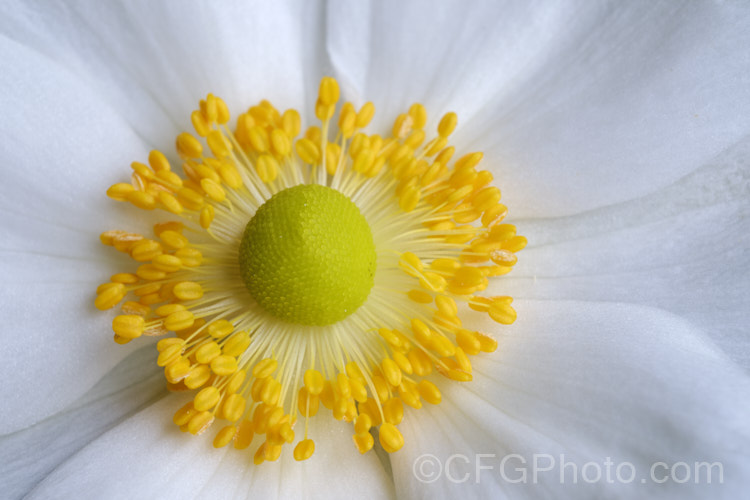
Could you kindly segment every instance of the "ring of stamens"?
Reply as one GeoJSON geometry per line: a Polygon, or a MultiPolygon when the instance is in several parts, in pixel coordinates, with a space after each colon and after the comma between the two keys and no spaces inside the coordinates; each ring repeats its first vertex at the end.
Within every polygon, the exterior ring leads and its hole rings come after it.
{"type": "Polygon", "coordinates": [[[175,144],[184,175],[177,174],[163,152],[151,151],[147,163],[133,162],[131,182],[114,184],[106,193],[112,198],[146,210],[162,209],[181,219],[155,225],[153,239],[125,231],[106,231],[100,240],[141,264],[132,272],[117,273],[97,289],[96,306],[104,311],[121,303],[122,314],[113,319],[114,340],[121,345],[146,334],[160,336],[158,361],[172,391],[196,390],[195,398],[176,412],[173,421],[184,431],[199,435],[217,420],[225,422],[214,438],[214,445],[244,449],[260,438],[254,457],[255,463],[277,460],[284,445],[296,441],[298,418],[305,421],[293,453],[296,460],[309,459],[316,446],[308,434],[308,420],[317,414],[321,403],[335,418],[353,423],[353,443],[362,454],[374,446],[373,428],[378,428],[379,444],[390,453],[402,448],[403,438],[397,427],[404,417],[404,405],[417,409],[424,403],[439,404],[442,397],[431,373],[464,383],[472,379],[469,356],[496,350],[497,342],[486,334],[465,328],[459,316],[459,303],[506,326],[517,319],[509,297],[480,295],[491,279],[509,273],[526,241],[512,225],[502,223],[507,212],[489,171],[477,169],[483,154],[472,152],[452,161],[455,150],[447,141],[457,124],[456,114],[448,113],[440,120],[435,137],[426,142],[427,111],[418,103],[396,118],[390,137],[364,133],[375,109],[369,102],[358,110],[348,101],[339,110],[335,137],[330,140],[339,92],[336,81],[327,77],[322,80],[315,110],[322,126],[310,126],[300,138],[300,114],[292,108],[281,113],[265,100],[241,114],[231,130],[228,109],[222,100],[209,94],[191,116],[196,135],[182,132],[175,144]],[[281,321],[259,306],[240,279],[239,246],[245,226],[261,206],[276,193],[301,184],[317,184],[337,190],[357,205],[371,229],[378,266],[368,298],[354,313],[330,325],[309,326],[281,321]]]}

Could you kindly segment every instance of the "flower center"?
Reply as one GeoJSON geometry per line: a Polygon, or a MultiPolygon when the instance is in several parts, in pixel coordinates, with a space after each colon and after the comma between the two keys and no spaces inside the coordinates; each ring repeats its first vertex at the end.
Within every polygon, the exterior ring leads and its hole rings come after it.
{"type": "Polygon", "coordinates": [[[323,326],[335,323],[349,316],[365,302],[373,286],[376,263],[376,255],[371,230],[358,208],[348,197],[329,187],[318,185],[298,185],[279,192],[262,205],[247,225],[240,245],[239,260],[242,279],[253,297],[263,309],[279,319],[292,323],[323,326]]]}

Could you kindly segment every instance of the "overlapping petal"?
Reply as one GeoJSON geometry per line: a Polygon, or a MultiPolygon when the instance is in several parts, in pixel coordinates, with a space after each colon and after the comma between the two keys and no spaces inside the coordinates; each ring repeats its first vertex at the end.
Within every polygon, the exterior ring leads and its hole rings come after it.
{"type": "Polygon", "coordinates": [[[403,450],[391,456],[397,491],[409,498],[453,498],[463,496],[538,498],[552,493],[557,498],[657,497],[662,498],[736,498],[746,491],[749,468],[745,451],[750,443],[750,426],[747,421],[750,384],[746,376],[706,339],[701,332],[682,319],[652,308],[612,303],[516,301],[520,319],[512,331],[499,337],[499,352],[475,362],[475,381],[462,387],[445,385],[444,404],[409,416],[404,432],[410,436],[403,450]],[[658,483],[670,474],[657,465],[652,481],[651,466],[662,461],[669,467],[680,461],[690,464],[690,483],[679,484],[685,476],[682,470],[670,480],[658,483]],[[696,480],[695,462],[722,463],[723,481],[719,482],[719,469],[714,469],[710,485],[706,475],[696,480]],[[431,454],[442,462],[442,469],[435,463],[423,466],[422,454],[431,454]],[[631,480],[630,466],[616,467],[627,461],[637,475],[631,480]],[[596,477],[597,465],[603,476],[600,480],[585,480],[596,477]],[[576,465],[563,470],[560,465],[563,461],[576,465]],[[611,461],[609,476],[604,476],[607,460],[611,461]],[[596,463],[584,474],[582,470],[588,462],[596,463]],[[536,479],[532,475],[535,461],[538,465],[536,479]]]}

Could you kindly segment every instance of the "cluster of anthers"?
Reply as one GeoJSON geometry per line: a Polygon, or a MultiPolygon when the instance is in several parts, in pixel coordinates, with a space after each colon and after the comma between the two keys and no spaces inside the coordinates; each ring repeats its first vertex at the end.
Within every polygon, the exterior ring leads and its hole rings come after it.
{"type": "Polygon", "coordinates": [[[278,460],[283,445],[296,441],[293,458],[303,461],[312,455],[316,444],[308,436],[308,420],[324,405],[335,419],[353,423],[353,443],[362,454],[374,447],[376,434],[387,453],[399,450],[405,441],[397,427],[404,417],[404,404],[415,409],[442,402],[434,371],[452,381],[467,382],[473,378],[469,356],[496,350],[497,342],[486,334],[464,328],[458,312],[467,306],[507,326],[517,318],[509,296],[480,296],[491,278],[509,273],[526,241],[512,225],[501,223],[507,212],[489,171],[477,169],[483,153],[469,153],[456,159],[448,140],[457,123],[456,113],[447,113],[437,124],[437,134],[426,142],[427,113],[420,103],[397,117],[389,137],[363,132],[375,113],[370,102],[358,109],[347,101],[338,112],[335,140],[330,140],[340,87],[332,77],[321,81],[315,112],[322,126],[310,126],[300,138],[301,120],[296,109],[280,112],[265,99],[239,116],[232,131],[227,105],[210,93],[191,116],[196,135],[181,132],[175,142],[184,175],[177,174],[163,152],[150,151],[148,164],[133,162],[131,182],[114,184],[106,194],[145,210],[163,209],[181,219],[155,224],[153,239],[125,231],[106,231],[100,240],[141,264],[134,271],[115,274],[97,289],[96,307],[104,311],[121,303],[122,314],[113,319],[114,340],[121,345],[143,335],[158,336],[158,359],[171,391],[197,391],[193,399],[174,414],[174,422],[184,431],[199,435],[217,420],[225,422],[214,438],[214,446],[244,449],[260,439],[253,462],[278,460]],[[294,429],[299,417],[305,418],[303,430],[294,429]]]}

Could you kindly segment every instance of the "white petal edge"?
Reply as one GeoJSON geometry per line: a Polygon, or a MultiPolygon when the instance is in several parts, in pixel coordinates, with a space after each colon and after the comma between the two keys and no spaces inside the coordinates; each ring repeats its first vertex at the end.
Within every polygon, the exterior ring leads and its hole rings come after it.
{"type": "Polygon", "coordinates": [[[750,42],[748,5],[737,3],[678,4],[667,2],[558,2],[553,5],[542,2],[441,2],[439,10],[430,2],[333,2],[329,9],[328,47],[335,74],[340,77],[349,96],[357,100],[368,99],[382,107],[381,118],[384,126],[416,100],[424,102],[431,113],[458,112],[460,122],[454,139],[460,151],[484,150],[486,168],[492,170],[504,191],[504,198],[512,213],[525,217],[568,215],[643,195],[686,174],[750,131],[750,116],[737,106],[750,99],[745,77],[750,68],[744,49],[750,42]]]}
{"type": "Polygon", "coordinates": [[[260,443],[257,438],[249,449],[240,451],[229,448],[217,450],[212,447],[213,429],[198,437],[182,434],[170,420],[185,398],[173,396],[164,398],[106,433],[63,464],[41,483],[27,498],[32,499],[49,499],[79,497],[118,499],[135,498],[185,499],[192,498],[231,499],[259,498],[350,498],[365,495],[369,498],[392,498],[393,485],[375,454],[360,455],[354,447],[349,426],[322,415],[311,420],[310,437],[316,440],[316,453],[306,462],[295,462],[291,455],[291,449],[285,449],[279,462],[252,465],[252,454],[260,443]]]}
{"type": "Polygon", "coordinates": [[[147,346],[130,355],[113,369],[82,397],[69,405],[65,410],[26,429],[0,437],[0,482],[3,486],[3,495],[8,498],[23,498],[45,477],[64,461],[82,448],[125,418],[166,393],[162,372],[155,364],[156,350],[151,346],[147,346]]]}
{"type": "Polygon", "coordinates": [[[105,198],[106,187],[118,180],[112,170],[124,167],[133,154],[145,153],[144,145],[125,122],[64,67],[6,38],[0,38],[0,56],[14,71],[0,74],[0,93],[5,115],[0,127],[0,159],[5,166],[0,191],[0,212],[3,216],[2,283],[0,290],[0,312],[6,320],[2,334],[6,362],[0,366],[2,407],[0,411],[0,434],[12,432],[41,420],[65,407],[92,387],[100,377],[133,349],[119,349],[111,343],[111,315],[95,313],[93,306],[96,286],[115,272],[109,252],[99,244],[99,232],[119,226],[138,231],[149,225],[143,220],[125,225],[127,211],[105,198]]]}
{"type": "MultiPolygon", "coordinates": [[[[407,443],[403,450],[391,456],[397,493],[406,498],[451,498],[457,495],[499,498],[537,498],[550,495],[556,498],[648,497],[671,498],[738,498],[748,487],[750,464],[746,452],[750,439],[748,420],[750,384],[747,376],[717,350],[703,334],[682,319],[652,308],[621,304],[516,301],[520,319],[515,326],[498,335],[500,347],[495,354],[475,360],[474,381],[461,386],[454,383],[443,384],[443,404],[410,413],[402,428],[407,443]],[[718,484],[718,472],[714,470],[713,482],[677,484],[674,480],[659,485],[649,479],[653,463],[702,462],[722,462],[725,482],[718,484]],[[531,481],[534,454],[551,456],[558,465],[564,460],[578,465],[578,474],[568,467],[566,481],[561,485],[559,466],[531,481]],[[452,476],[442,475],[431,484],[418,480],[417,473],[439,469],[421,466],[422,454],[432,454],[444,464],[455,454],[461,455],[449,464],[452,476]],[[580,471],[591,460],[604,472],[607,456],[613,461],[612,481],[587,482],[580,471]],[[630,484],[619,483],[614,469],[622,462],[632,463],[638,475],[630,484]],[[476,470],[477,454],[495,455],[478,458],[489,470],[476,470]],[[522,477],[515,467],[526,468],[528,481],[513,483],[522,477]]],[[[539,459],[540,469],[549,465],[549,458],[539,459]]],[[[622,478],[629,477],[629,469],[623,469],[622,478]]],[[[588,477],[595,478],[593,465],[588,477]]]]}

